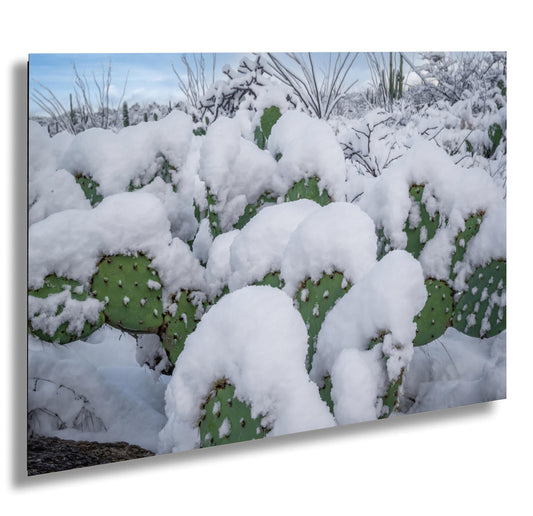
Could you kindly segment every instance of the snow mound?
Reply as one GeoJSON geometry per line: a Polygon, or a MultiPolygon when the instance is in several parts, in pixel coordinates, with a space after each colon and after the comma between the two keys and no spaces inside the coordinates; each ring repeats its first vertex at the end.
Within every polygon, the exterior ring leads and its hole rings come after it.
{"type": "Polygon", "coordinates": [[[265,275],[271,272],[280,272],[283,254],[292,233],[304,219],[320,208],[319,204],[307,199],[300,200],[266,207],[253,217],[235,238],[230,249],[230,263],[232,271],[229,281],[229,290],[234,290],[263,279],[265,275]]]}
{"type": "Polygon", "coordinates": [[[268,149],[273,156],[282,155],[278,163],[278,172],[285,185],[285,192],[295,183],[304,178],[309,178],[316,176],[319,180],[318,186],[321,192],[325,188],[334,201],[346,201],[346,167],[344,155],[331,128],[325,121],[312,118],[302,112],[294,111],[286,111],[273,127],[268,143],[268,149]]]}
{"type": "Polygon", "coordinates": [[[358,207],[352,204],[339,202],[327,205],[313,212],[301,222],[292,234],[286,247],[282,260],[280,277],[285,281],[285,291],[293,298],[300,284],[308,278],[316,281],[325,273],[330,274],[336,271],[342,272],[347,280],[354,284],[371,269],[375,262],[377,249],[375,229],[372,219],[358,207]]]}

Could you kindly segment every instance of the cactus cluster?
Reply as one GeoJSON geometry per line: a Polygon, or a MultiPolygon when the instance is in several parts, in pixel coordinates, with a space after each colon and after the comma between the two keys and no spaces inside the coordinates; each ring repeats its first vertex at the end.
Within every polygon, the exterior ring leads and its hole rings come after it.
{"type": "Polygon", "coordinates": [[[311,365],[315,349],[317,338],[326,315],[339,299],[349,291],[351,285],[340,272],[334,272],[330,274],[324,273],[322,277],[316,281],[309,278],[301,286],[296,296],[296,306],[300,313],[308,329],[308,352],[306,361],[309,370],[311,365]]]}
{"type": "Polygon", "coordinates": [[[268,429],[262,426],[262,416],[252,417],[251,407],[246,403],[238,399],[235,395],[235,387],[223,378],[215,384],[204,406],[204,414],[199,422],[200,438],[200,447],[208,447],[216,445],[233,443],[262,438],[268,433],[268,429]]]}
{"type": "Polygon", "coordinates": [[[157,272],[151,265],[151,261],[146,257],[140,254],[135,256],[120,255],[106,256],[99,262],[97,271],[93,278],[91,287],[94,296],[105,303],[104,311],[107,322],[111,325],[129,332],[155,333],[163,322],[162,285],[157,272]]]}

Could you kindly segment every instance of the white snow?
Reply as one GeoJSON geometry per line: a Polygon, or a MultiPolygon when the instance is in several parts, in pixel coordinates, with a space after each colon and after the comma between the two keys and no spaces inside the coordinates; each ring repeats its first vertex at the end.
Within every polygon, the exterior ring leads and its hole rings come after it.
{"type": "Polygon", "coordinates": [[[293,298],[301,283],[310,277],[314,281],[321,278],[324,273],[330,274],[336,271],[343,273],[345,279],[354,284],[371,269],[376,260],[377,247],[375,229],[372,219],[357,206],[349,203],[341,202],[329,204],[313,212],[300,223],[291,235],[284,252],[281,267],[281,277],[285,282],[285,291],[293,298]]]}
{"type": "Polygon", "coordinates": [[[232,291],[260,280],[268,273],[280,271],[284,252],[292,233],[303,220],[315,211],[320,209],[319,205],[313,201],[306,199],[266,207],[253,217],[234,239],[230,249],[230,263],[232,271],[229,281],[229,287],[232,291]]]}

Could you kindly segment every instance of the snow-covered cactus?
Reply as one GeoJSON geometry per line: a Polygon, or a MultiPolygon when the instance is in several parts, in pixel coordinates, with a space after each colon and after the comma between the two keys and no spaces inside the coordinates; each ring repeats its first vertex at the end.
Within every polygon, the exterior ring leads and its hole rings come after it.
{"type": "Polygon", "coordinates": [[[267,141],[270,136],[273,127],[277,121],[281,116],[280,109],[276,106],[271,106],[263,111],[263,115],[261,116],[260,125],[256,127],[254,134],[254,138],[258,146],[262,149],[264,149],[267,141]]]}
{"type": "Polygon", "coordinates": [[[501,260],[493,260],[487,266],[478,267],[468,281],[466,290],[459,295],[456,305],[453,321],[453,326],[460,331],[470,336],[477,337],[490,337],[498,334],[506,328],[506,262],[501,260]]]}
{"type": "Polygon", "coordinates": [[[98,190],[99,184],[91,178],[83,175],[84,174],[76,174],[75,179],[82,189],[86,197],[90,202],[93,207],[100,203],[103,199],[103,197],[98,190]]]}
{"type": "Polygon", "coordinates": [[[346,294],[352,285],[345,279],[343,274],[339,272],[335,272],[331,274],[324,273],[322,277],[316,281],[309,278],[303,284],[296,296],[295,304],[300,312],[305,323],[308,329],[308,348],[307,363],[308,369],[310,369],[315,349],[315,344],[323,322],[328,312],[342,296],[346,294]]]}
{"type": "Polygon", "coordinates": [[[44,280],[44,285],[38,289],[29,291],[28,305],[29,319],[29,330],[36,336],[45,341],[63,344],[87,337],[102,325],[104,321],[104,316],[101,310],[101,304],[93,298],[89,297],[87,292],[79,282],[55,275],[48,275],[44,280]]]}
{"type": "Polygon", "coordinates": [[[200,293],[183,290],[179,295],[173,306],[172,313],[168,312],[164,314],[161,330],[161,339],[165,350],[170,361],[174,364],[183,350],[185,341],[188,335],[194,331],[200,318],[199,313],[204,311],[201,305],[201,298],[206,296],[200,293]]]}
{"type": "Polygon", "coordinates": [[[456,276],[455,269],[455,265],[463,260],[467,247],[468,242],[478,233],[483,217],[483,212],[471,215],[465,222],[465,229],[458,234],[456,238],[455,251],[452,257],[450,279],[454,280],[456,276]]]}
{"type": "Polygon", "coordinates": [[[263,208],[267,206],[276,205],[277,199],[267,192],[259,197],[257,201],[253,204],[249,204],[245,207],[244,212],[240,217],[233,227],[236,229],[241,229],[263,208]]]}
{"type": "Polygon", "coordinates": [[[451,324],[451,320],[453,315],[453,290],[443,281],[436,280],[430,278],[425,281],[428,297],[424,308],[416,315],[414,320],[417,326],[416,335],[414,342],[415,345],[423,345],[431,342],[442,335],[451,324]]]}
{"type": "Polygon", "coordinates": [[[324,206],[331,202],[331,197],[325,188],[321,192],[318,185],[319,179],[315,177],[302,179],[294,184],[288,191],[285,196],[285,201],[294,201],[300,199],[310,199],[318,203],[319,205],[324,206]]]}
{"type": "Polygon", "coordinates": [[[434,237],[439,225],[440,216],[438,212],[432,214],[428,213],[426,206],[422,199],[424,191],[424,185],[412,185],[409,191],[410,196],[412,200],[412,204],[408,220],[406,221],[404,230],[407,236],[407,243],[406,250],[412,254],[417,259],[425,245],[430,239],[434,237]]]}
{"type": "Polygon", "coordinates": [[[259,416],[253,419],[250,406],[236,397],[234,386],[225,380],[221,380],[216,383],[205,404],[204,411],[199,424],[201,447],[207,447],[216,445],[233,443],[262,438],[268,433],[268,428],[263,427],[261,422],[263,418],[259,416]]]}
{"type": "Polygon", "coordinates": [[[92,284],[93,295],[105,303],[104,312],[108,323],[123,330],[133,332],[156,333],[163,321],[162,286],[157,272],[151,265],[151,261],[146,257],[140,254],[135,256],[119,255],[105,256],[98,265],[98,270],[93,277],[92,284]]]}

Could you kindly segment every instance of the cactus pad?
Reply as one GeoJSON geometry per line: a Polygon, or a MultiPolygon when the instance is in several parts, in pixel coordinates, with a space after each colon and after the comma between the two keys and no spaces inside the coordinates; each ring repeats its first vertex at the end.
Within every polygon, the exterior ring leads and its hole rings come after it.
{"type": "Polygon", "coordinates": [[[426,303],[420,313],[415,316],[414,321],[417,325],[416,336],[413,343],[418,346],[431,342],[443,334],[450,325],[453,314],[453,297],[451,288],[445,282],[429,278],[425,281],[428,297],[426,303]]]}
{"type": "MultiPolygon", "coordinates": [[[[37,327],[39,318],[53,318],[61,315],[65,308],[65,300],[58,300],[57,304],[50,307],[55,313],[46,314],[39,311],[39,303],[32,303],[30,299],[29,305],[30,317],[29,327],[31,332],[42,340],[55,343],[64,344],[87,337],[102,325],[105,319],[103,313],[100,308],[96,321],[90,321],[87,317],[83,317],[83,327],[77,331],[74,331],[69,320],[61,323],[53,333],[37,327]]],[[[28,295],[34,298],[45,299],[49,298],[55,294],[60,294],[68,290],[70,299],[82,302],[89,300],[88,293],[84,290],[79,282],[54,275],[50,275],[45,278],[43,287],[37,290],[30,290],[28,295]]],[[[83,310],[79,313],[82,314],[83,310]]]]}
{"type": "Polygon", "coordinates": [[[267,139],[269,138],[273,127],[277,121],[281,116],[281,112],[277,106],[272,106],[264,110],[263,114],[260,121],[260,126],[256,127],[254,134],[255,141],[259,148],[264,149],[266,144],[267,139]]]}
{"type": "Polygon", "coordinates": [[[472,337],[490,337],[498,334],[506,328],[506,262],[495,260],[482,267],[478,267],[467,283],[467,288],[461,295],[457,302],[453,320],[454,328],[472,337]]]}
{"type": "Polygon", "coordinates": [[[483,211],[473,215],[468,218],[465,223],[465,229],[457,235],[456,239],[455,252],[452,258],[450,278],[455,280],[456,274],[454,270],[457,263],[462,261],[463,258],[466,251],[466,247],[471,238],[478,233],[482,221],[483,211]]]}
{"type": "Polygon", "coordinates": [[[232,226],[236,229],[241,229],[264,207],[270,205],[276,204],[277,200],[269,194],[265,193],[259,197],[256,203],[247,205],[244,212],[240,217],[238,221],[232,226]]]}
{"type": "Polygon", "coordinates": [[[235,396],[235,387],[224,380],[222,380],[216,384],[207,401],[204,408],[205,412],[199,423],[201,447],[206,447],[262,438],[268,433],[268,429],[261,425],[262,417],[253,418],[250,406],[244,402],[239,400],[235,396]]]}
{"type": "Polygon", "coordinates": [[[92,207],[94,207],[102,201],[103,197],[98,191],[99,184],[91,178],[85,176],[81,174],[77,174],[75,177],[76,182],[80,185],[86,197],[90,202],[92,207]]]}
{"type": "Polygon", "coordinates": [[[163,322],[160,333],[162,343],[168,357],[172,364],[175,364],[177,359],[183,350],[186,338],[190,334],[195,330],[199,320],[197,316],[198,310],[198,302],[195,297],[195,292],[182,291],[177,301],[177,308],[174,315],[167,313],[164,315],[163,322]]]}
{"type": "Polygon", "coordinates": [[[347,293],[351,285],[340,272],[335,272],[331,274],[325,274],[316,282],[308,278],[297,293],[296,304],[308,329],[308,344],[307,367],[310,369],[315,350],[315,346],[319,331],[327,313],[343,295],[347,293]]]}
{"type": "Polygon", "coordinates": [[[144,333],[148,332],[155,333],[163,321],[162,292],[161,282],[156,270],[152,268],[150,260],[142,255],[132,256],[118,255],[104,257],[99,264],[97,273],[93,276],[92,285],[93,294],[100,300],[105,302],[104,313],[109,324],[116,327],[127,331],[144,333]]]}
{"type": "Polygon", "coordinates": [[[331,199],[326,189],[323,189],[321,193],[318,186],[319,179],[315,177],[307,178],[303,178],[292,186],[285,195],[285,201],[293,201],[301,199],[310,199],[318,203],[319,205],[324,206],[330,203],[331,199]]]}
{"type": "Polygon", "coordinates": [[[409,193],[413,202],[411,214],[405,224],[404,231],[407,236],[407,242],[406,251],[410,252],[415,258],[418,258],[427,241],[429,241],[435,234],[439,225],[440,216],[438,212],[431,216],[428,212],[422,200],[423,193],[424,189],[424,185],[413,185],[410,189],[409,193]],[[410,219],[414,209],[415,210],[414,223],[410,219]]]}
{"type": "Polygon", "coordinates": [[[319,387],[319,394],[321,398],[327,405],[332,415],[334,415],[334,405],[331,397],[332,383],[330,376],[326,376],[323,380],[324,383],[322,387],[319,387]]]}
{"type": "Polygon", "coordinates": [[[254,285],[264,285],[271,286],[275,288],[282,288],[282,281],[279,276],[279,271],[275,272],[271,272],[265,275],[263,279],[259,281],[254,282],[254,285]]]}

